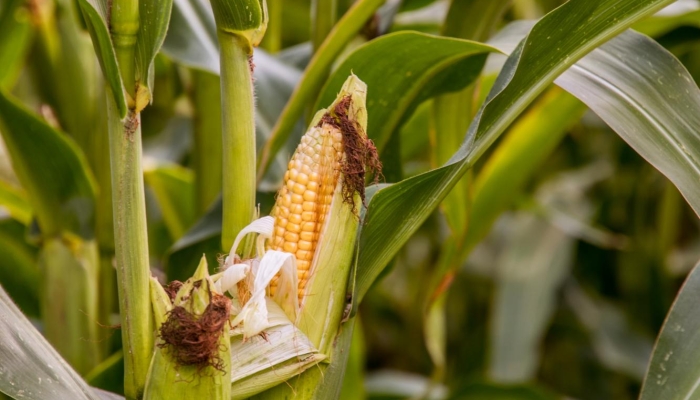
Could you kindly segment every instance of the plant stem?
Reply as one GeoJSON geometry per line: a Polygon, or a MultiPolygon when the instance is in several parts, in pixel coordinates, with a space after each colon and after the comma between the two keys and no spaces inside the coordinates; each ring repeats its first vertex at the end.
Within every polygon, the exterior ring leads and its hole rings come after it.
{"type": "Polygon", "coordinates": [[[312,0],[311,7],[311,40],[314,51],[318,50],[321,45],[331,31],[337,19],[337,0],[312,0]]]}
{"type": "Polygon", "coordinates": [[[253,86],[251,72],[252,67],[249,60],[250,48],[245,39],[235,34],[219,31],[219,39],[221,54],[221,88],[223,151],[223,214],[222,247],[226,252],[231,247],[237,233],[253,220],[255,206],[255,174],[256,158],[253,86]]]}
{"type": "Polygon", "coordinates": [[[222,130],[221,95],[221,86],[219,77],[208,72],[193,70],[193,100],[195,113],[194,124],[194,141],[193,164],[195,176],[197,215],[203,215],[219,195],[222,189],[222,142],[220,134],[222,130]]]}
{"type": "Polygon", "coordinates": [[[140,116],[130,111],[125,120],[121,122],[114,97],[108,88],[108,127],[110,142],[110,150],[113,202],[115,247],[120,314],[122,323],[122,341],[124,349],[125,375],[125,394],[128,399],[139,399],[144,388],[153,348],[153,324],[151,312],[149,281],[150,273],[149,264],[143,176],[141,161],[141,139],[140,116]]]}

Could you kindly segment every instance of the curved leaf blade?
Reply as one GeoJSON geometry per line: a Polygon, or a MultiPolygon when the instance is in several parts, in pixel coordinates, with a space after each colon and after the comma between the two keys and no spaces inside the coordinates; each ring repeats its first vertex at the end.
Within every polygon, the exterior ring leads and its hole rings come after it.
{"type": "Polygon", "coordinates": [[[669,52],[660,45],[647,37],[629,30],[585,58],[554,82],[576,96],[602,119],[639,154],[673,182],[696,213],[700,215],[700,136],[697,130],[700,123],[700,90],[682,64],[669,52]]]}
{"type": "Polygon", "coordinates": [[[357,287],[357,299],[360,300],[394,255],[442,200],[466,171],[486,150],[508,126],[554,79],[586,54],[621,32],[637,20],[669,4],[672,0],[595,0],[571,0],[541,19],[528,36],[509,58],[484,105],[476,117],[462,146],[446,166],[411,178],[378,191],[370,203],[360,237],[360,252],[358,260],[357,287]]]}
{"type": "Polygon", "coordinates": [[[66,363],[13,303],[2,287],[0,287],[0,357],[3,361],[0,365],[0,391],[16,398],[29,398],[39,400],[45,400],[61,398],[69,399],[87,399],[96,400],[100,399],[87,385],[73,369],[66,363]]]}
{"type": "Polygon", "coordinates": [[[430,97],[450,91],[457,91],[472,82],[478,75],[482,68],[488,53],[497,51],[493,47],[479,43],[465,40],[434,36],[416,32],[400,32],[383,36],[360,47],[347,58],[328,80],[314,108],[319,110],[322,104],[328,104],[332,102],[347,76],[352,72],[368,84],[367,100],[368,116],[368,136],[374,141],[380,153],[385,146],[393,132],[397,129],[405,116],[410,115],[420,103],[430,97]],[[429,53],[423,50],[429,48],[429,53]]]}
{"type": "Polygon", "coordinates": [[[136,77],[137,85],[141,85],[146,87],[152,100],[154,72],[153,62],[164,41],[170,20],[173,0],[149,0],[149,1],[139,1],[140,23],[136,46],[136,77]]]}
{"type": "Polygon", "coordinates": [[[643,385],[639,400],[686,400],[697,398],[700,393],[700,370],[697,361],[700,356],[700,318],[697,318],[697,306],[700,302],[700,262],[694,268],[688,276],[675,301],[668,315],[657,340],[643,385]]]}
{"type": "MultiPolygon", "coordinates": [[[[700,142],[696,127],[700,125],[700,114],[688,110],[700,110],[700,90],[687,70],[672,54],[650,38],[632,31],[627,31],[589,54],[555,80],[556,84],[575,96],[592,110],[638,153],[674,183],[696,214],[700,215],[700,189],[697,184],[700,179],[700,142]]],[[[508,28],[494,44],[506,52],[528,28],[528,24],[518,23],[508,28]]]]}
{"type": "Polygon", "coordinates": [[[0,130],[11,158],[13,166],[35,212],[43,235],[53,235],[67,229],[88,238],[92,235],[92,213],[95,199],[96,183],[83,153],[71,140],[42,121],[9,98],[4,92],[0,91],[0,130]]]}

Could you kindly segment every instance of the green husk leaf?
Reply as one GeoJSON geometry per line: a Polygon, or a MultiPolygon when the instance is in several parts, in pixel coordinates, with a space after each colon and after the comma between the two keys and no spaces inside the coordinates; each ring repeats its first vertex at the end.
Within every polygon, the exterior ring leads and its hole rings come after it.
{"type": "Polygon", "coordinates": [[[232,399],[246,398],[284,382],[319,363],[327,358],[314,347],[307,336],[289,320],[284,312],[275,302],[268,300],[267,305],[271,327],[265,330],[266,339],[261,336],[255,336],[243,342],[241,335],[231,338],[232,392],[232,399]]]}
{"type": "MultiPolygon", "coordinates": [[[[143,400],[166,399],[213,399],[226,400],[230,399],[230,391],[231,355],[228,323],[224,323],[218,342],[217,364],[197,365],[182,365],[176,357],[171,346],[163,346],[164,340],[160,335],[150,366],[143,400]]],[[[155,280],[151,280],[151,296],[157,323],[162,326],[165,320],[173,316],[171,307],[183,307],[196,318],[202,318],[213,296],[220,295],[215,292],[214,285],[209,275],[206,258],[202,257],[195,274],[180,287],[173,303],[169,305],[169,297],[155,280]]],[[[164,334],[161,328],[159,334],[164,334]]]]}

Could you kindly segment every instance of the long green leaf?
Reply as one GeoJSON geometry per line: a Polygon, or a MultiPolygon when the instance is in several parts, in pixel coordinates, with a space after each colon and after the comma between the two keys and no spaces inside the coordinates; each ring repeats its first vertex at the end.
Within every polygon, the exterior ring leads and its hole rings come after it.
{"type": "Polygon", "coordinates": [[[136,57],[136,80],[138,85],[145,86],[149,92],[149,96],[152,100],[153,94],[154,60],[164,41],[169,24],[173,0],[149,0],[149,1],[139,1],[140,23],[136,46],[137,46],[136,57]]]}
{"type": "Polygon", "coordinates": [[[700,301],[700,263],[698,263],[688,276],[675,301],[667,317],[656,343],[640,395],[640,400],[688,400],[697,398],[700,394],[700,365],[696,362],[700,356],[700,318],[697,318],[697,305],[700,301]]]}
{"type": "Polygon", "coordinates": [[[671,0],[595,0],[571,0],[549,14],[537,23],[529,35],[509,58],[485,104],[472,124],[467,138],[460,149],[446,166],[406,180],[377,192],[370,204],[360,238],[360,249],[357,280],[358,300],[362,297],[392,257],[441,201],[466,171],[486,150],[508,126],[554,79],[586,54],[618,34],[634,22],[668,4],[671,0]]]}
{"type": "Polygon", "coordinates": [[[629,31],[595,52],[554,82],[576,96],[601,118],[638,153],[673,182],[696,213],[700,216],[700,187],[697,183],[700,179],[700,146],[697,129],[700,124],[700,90],[682,64],[670,53],[654,41],[642,35],[629,31]]]}
{"type": "Polygon", "coordinates": [[[100,399],[70,366],[66,363],[13,303],[2,287],[0,287],[0,358],[2,362],[0,366],[0,391],[16,398],[28,398],[38,400],[71,399],[100,399]]]}
{"type": "Polygon", "coordinates": [[[368,84],[367,102],[368,112],[368,135],[374,142],[380,152],[384,149],[391,135],[399,126],[405,116],[411,114],[420,103],[430,97],[446,92],[459,90],[474,80],[478,75],[485,61],[487,53],[497,51],[488,45],[464,40],[438,37],[415,32],[399,32],[384,36],[366,44],[351,54],[334,72],[326,84],[314,108],[319,110],[322,105],[332,102],[348,74],[354,73],[368,84]],[[423,50],[429,48],[429,53],[423,50]]]}
{"type": "MultiPolygon", "coordinates": [[[[435,136],[432,148],[434,165],[443,165],[460,145],[463,140],[478,104],[476,95],[480,85],[472,84],[458,92],[444,95],[434,99],[432,116],[435,136]]],[[[512,0],[498,0],[486,2],[475,0],[462,0],[452,1],[442,28],[442,35],[477,41],[484,41],[489,38],[499,23],[512,0]]],[[[469,173],[466,177],[462,178],[444,200],[441,207],[455,241],[461,241],[467,229],[468,219],[468,206],[471,182],[469,173]]],[[[449,251],[442,251],[441,254],[446,255],[449,251]]]]}
{"type": "Polygon", "coordinates": [[[108,16],[109,10],[109,5],[107,0],[77,0],[80,6],[86,23],[91,36],[96,53],[106,81],[111,89],[120,117],[123,118],[127,115],[127,104],[125,92],[109,30],[108,16]]]}
{"type": "MultiPolygon", "coordinates": [[[[700,151],[695,128],[700,122],[700,116],[695,112],[678,112],[678,110],[700,110],[700,91],[688,72],[674,56],[657,43],[643,35],[628,31],[593,52],[556,79],[555,83],[577,97],[601,118],[636,151],[674,183],[697,214],[700,214],[700,188],[695,184],[700,177],[700,151]]],[[[528,23],[518,23],[493,44],[506,52],[528,28],[528,23]]]]}
{"type": "Polygon", "coordinates": [[[2,126],[1,132],[11,157],[14,169],[28,195],[43,234],[48,235],[55,235],[65,229],[89,238],[92,234],[92,217],[96,188],[96,184],[83,154],[77,146],[63,134],[55,130],[9,98],[4,92],[0,91],[0,122],[2,126]]]}

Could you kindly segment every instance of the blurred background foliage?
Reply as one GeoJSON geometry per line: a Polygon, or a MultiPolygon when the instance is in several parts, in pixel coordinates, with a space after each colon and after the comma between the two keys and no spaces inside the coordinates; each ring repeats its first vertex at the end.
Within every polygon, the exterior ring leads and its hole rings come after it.
{"type": "MultiPolygon", "coordinates": [[[[353,340],[343,399],[451,398],[456,399],[633,399],[638,395],[655,339],[684,278],[700,257],[699,220],[675,188],[580,102],[558,88],[551,88],[529,107],[475,167],[397,255],[381,280],[370,290],[359,310],[360,327],[353,340]],[[546,137],[529,150],[533,156],[498,172],[499,151],[520,134],[546,137]],[[428,284],[452,266],[451,286],[441,305],[446,312],[437,316],[424,308],[433,292],[428,284]],[[496,205],[481,223],[470,226],[481,201],[496,205]],[[521,168],[534,172],[521,177],[513,172],[521,168]]],[[[67,212],[57,196],[72,187],[23,188],[20,171],[9,162],[8,146],[0,146],[0,283],[20,307],[91,384],[118,393],[123,392],[119,336],[112,325],[118,322],[112,262],[114,252],[103,83],[84,23],[74,0],[5,0],[0,2],[0,87],[21,101],[28,117],[44,123],[40,129],[55,129],[68,140],[27,157],[41,157],[49,166],[54,156],[88,163],[94,191],[85,189],[86,203],[71,206],[84,220],[59,223],[60,240],[50,246],[49,232],[37,228],[42,209],[67,212]],[[95,314],[83,309],[80,315],[89,317],[90,333],[74,333],[93,348],[92,359],[71,358],[71,344],[61,345],[65,332],[51,334],[51,324],[62,324],[46,317],[57,300],[70,297],[71,281],[50,280],[51,262],[62,253],[51,246],[72,249],[66,256],[81,262],[92,256],[101,259],[95,314]],[[40,192],[46,205],[32,197],[40,192]]],[[[219,135],[221,121],[216,36],[202,0],[175,0],[170,32],[155,64],[155,102],[142,113],[150,258],[153,273],[166,280],[187,278],[203,252],[216,266],[221,232],[221,147],[219,135]]],[[[311,17],[321,0],[269,0],[270,28],[255,57],[258,146],[261,150],[316,47],[354,1],[342,0],[318,23],[311,17]]],[[[480,101],[488,92],[503,57],[491,56],[478,82],[457,92],[438,96],[411,106],[382,150],[386,182],[395,182],[441,165],[455,152],[480,101]]],[[[407,30],[486,41],[511,21],[539,18],[561,4],[562,0],[471,1],[388,0],[333,63],[338,69],[362,44],[383,34],[407,30]]],[[[697,83],[700,77],[700,2],[680,1],[633,27],[651,36],[680,59],[697,83]]],[[[263,216],[269,212],[284,166],[305,125],[301,120],[259,186],[258,199],[263,216]]]]}

